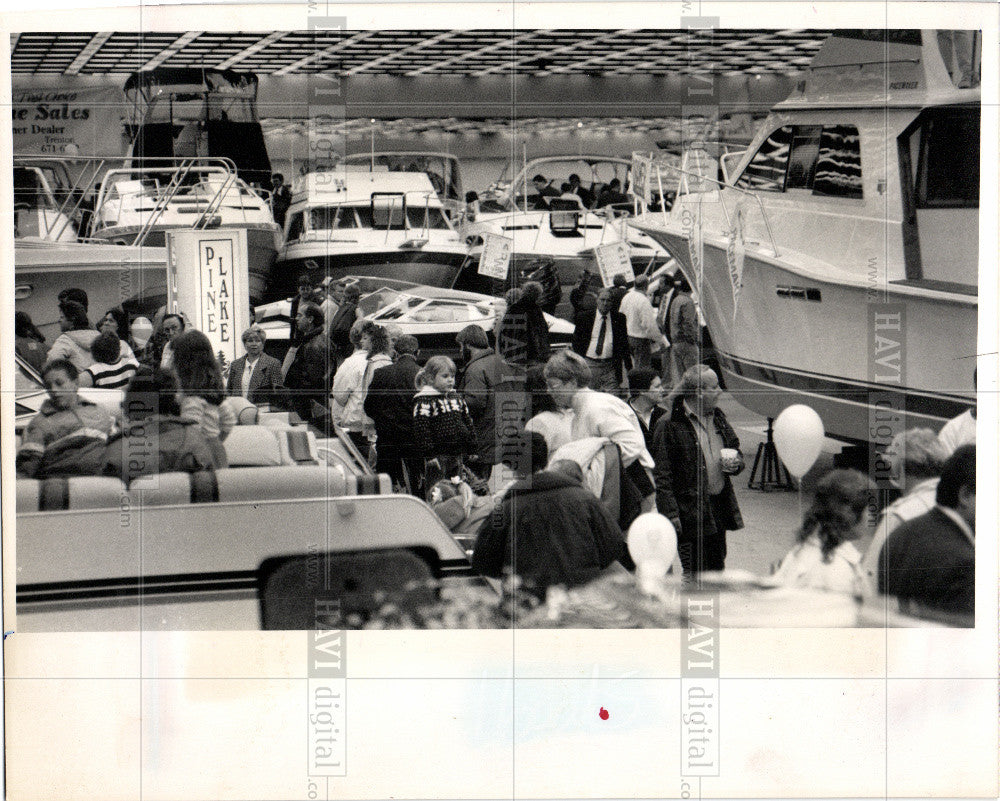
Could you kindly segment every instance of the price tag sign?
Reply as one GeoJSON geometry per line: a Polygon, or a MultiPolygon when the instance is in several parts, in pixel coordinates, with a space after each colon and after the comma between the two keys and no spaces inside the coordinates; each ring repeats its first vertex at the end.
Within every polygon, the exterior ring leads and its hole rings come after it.
{"type": "Polygon", "coordinates": [[[513,238],[487,233],[484,239],[484,244],[478,268],[478,274],[505,281],[508,275],[513,245],[513,238]]]}
{"type": "Polygon", "coordinates": [[[604,287],[612,286],[615,275],[623,274],[629,284],[635,280],[627,242],[615,242],[596,247],[594,252],[604,287]]]}
{"type": "Polygon", "coordinates": [[[652,196],[650,183],[652,159],[638,152],[634,152],[632,158],[630,193],[642,200],[645,204],[651,204],[652,196]]]}

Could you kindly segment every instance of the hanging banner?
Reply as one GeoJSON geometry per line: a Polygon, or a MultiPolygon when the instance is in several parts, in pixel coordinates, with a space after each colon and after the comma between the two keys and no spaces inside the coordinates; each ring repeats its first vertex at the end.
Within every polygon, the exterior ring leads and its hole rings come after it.
{"type": "Polygon", "coordinates": [[[237,352],[242,333],[250,324],[249,311],[247,239],[244,228],[211,231],[184,230],[167,233],[168,261],[168,306],[174,313],[183,313],[195,328],[207,336],[224,367],[242,354],[237,352]]]}
{"type": "Polygon", "coordinates": [[[478,267],[478,274],[505,281],[508,275],[514,239],[497,234],[487,233],[484,238],[484,244],[478,267]]]}
{"type": "Polygon", "coordinates": [[[614,242],[596,247],[594,252],[604,287],[612,286],[615,275],[623,274],[628,282],[634,282],[635,278],[633,270],[628,246],[626,242],[614,242]]]}
{"type": "Polygon", "coordinates": [[[733,323],[735,327],[740,292],[742,287],[742,279],[745,256],[744,227],[744,218],[745,208],[738,204],[735,209],[732,228],[729,232],[726,256],[729,275],[731,283],[733,299],[733,323]]]}
{"type": "Polygon", "coordinates": [[[12,114],[13,150],[15,154],[40,154],[70,156],[99,155],[123,155],[126,151],[126,144],[122,134],[123,95],[118,87],[86,87],[67,89],[54,87],[20,88],[14,86],[12,93],[12,114]]]}

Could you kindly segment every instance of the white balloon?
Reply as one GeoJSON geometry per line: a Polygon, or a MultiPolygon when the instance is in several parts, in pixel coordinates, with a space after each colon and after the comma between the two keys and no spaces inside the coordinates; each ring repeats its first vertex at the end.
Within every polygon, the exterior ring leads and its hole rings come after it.
{"type": "Polygon", "coordinates": [[[811,407],[801,404],[797,404],[788,407],[781,412],[774,423],[774,441],[778,454],[790,473],[800,480],[815,463],[822,449],[825,433],[821,418],[811,407]]]}
{"type": "Polygon", "coordinates": [[[655,512],[648,512],[638,516],[629,528],[627,539],[629,553],[641,572],[645,574],[658,574],[661,578],[673,562],[677,552],[677,537],[673,524],[664,516],[655,512]]]}
{"type": "Polygon", "coordinates": [[[139,347],[144,347],[149,339],[153,332],[153,324],[145,317],[139,316],[132,321],[130,331],[134,340],[139,347]]]}

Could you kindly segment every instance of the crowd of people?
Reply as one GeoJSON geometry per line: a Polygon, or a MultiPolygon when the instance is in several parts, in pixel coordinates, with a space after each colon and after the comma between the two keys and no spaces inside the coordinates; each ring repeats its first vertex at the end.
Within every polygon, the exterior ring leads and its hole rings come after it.
{"type": "MultiPolygon", "coordinates": [[[[175,313],[162,314],[147,342],[136,342],[124,311],[110,309],[95,327],[89,322],[86,292],[69,288],[59,296],[61,334],[49,348],[25,314],[16,315],[17,352],[40,371],[49,397],[24,431],[17,458],[18,475],[34,477],[73,474],[117,475],[126,480],[160,470],[196,471],[226,467],[225,441],[236,421],[227,396],[289,410],[328,434],[338,425],[377,472],[389,474],[396,489],[426,499],[452,530],[469,538],[474,566],[488,577],[514,573],[542,596],[551,585],[578,585],[609,569],[633,569],[623,534],[641,513],[657,511],[674,525],[681,568],[686,576],[726,569],[727,534],[745,526],[731,479],[745,467],[739,438],[720,406],[719,375],[698,360],[698,314],[682,276],[658,305],[651,302],[646,276],[592,293],[586,275],[569,297],[576,329],[569,350],[552,349],[541,304],[545,289],[533,280],[511,293],[493,334],[470,324],[455,337],[457,360],[439,354],[422,361],[417,338],[362,318],[357,285],[334,282],[319,292],[305,275],[292,302],[293,340],[283,363],[265,353],[266,333],[254,324],[241,334],[246,354],[222,370],[208,338],[175,313]],[[120,419],[79,396],[79,387],[124,388],[120,419]],[[139,467],[127,457],[132,440],[149,437],[155,426],[159,453],[139,467]]],[[[773,581],[860,597],[889,592],[915,607],[969,615],[974,609],[975,409],[935,433],[924,428],[904,432],[885,452],[901,497],[881,511],[872,545],[863,556],[853,544],[872,532],[872,484],[859,472],[836,469],[820,479],[792,551],[774,568],[773,581]]]]}

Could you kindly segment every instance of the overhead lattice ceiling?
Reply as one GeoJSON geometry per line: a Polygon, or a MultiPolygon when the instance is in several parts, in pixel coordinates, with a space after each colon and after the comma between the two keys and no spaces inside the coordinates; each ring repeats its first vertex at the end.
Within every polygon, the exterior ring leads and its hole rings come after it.
{"type": "Polygon", "coordinates": [[[191,67],[248,70],[264,75],[304,74],[331,71],[340,75],[447,76],[477,76],[515,72],[530,75],[628,75],[762,73],[793,73],[804,69],[830,32],[826,30],[580,30],[426,30],[316,31],[257,33],[188,32],[184,33],[12,33],[11,71],[15,74],[100,75],[128,73],[158,67],[191,67]]]}

